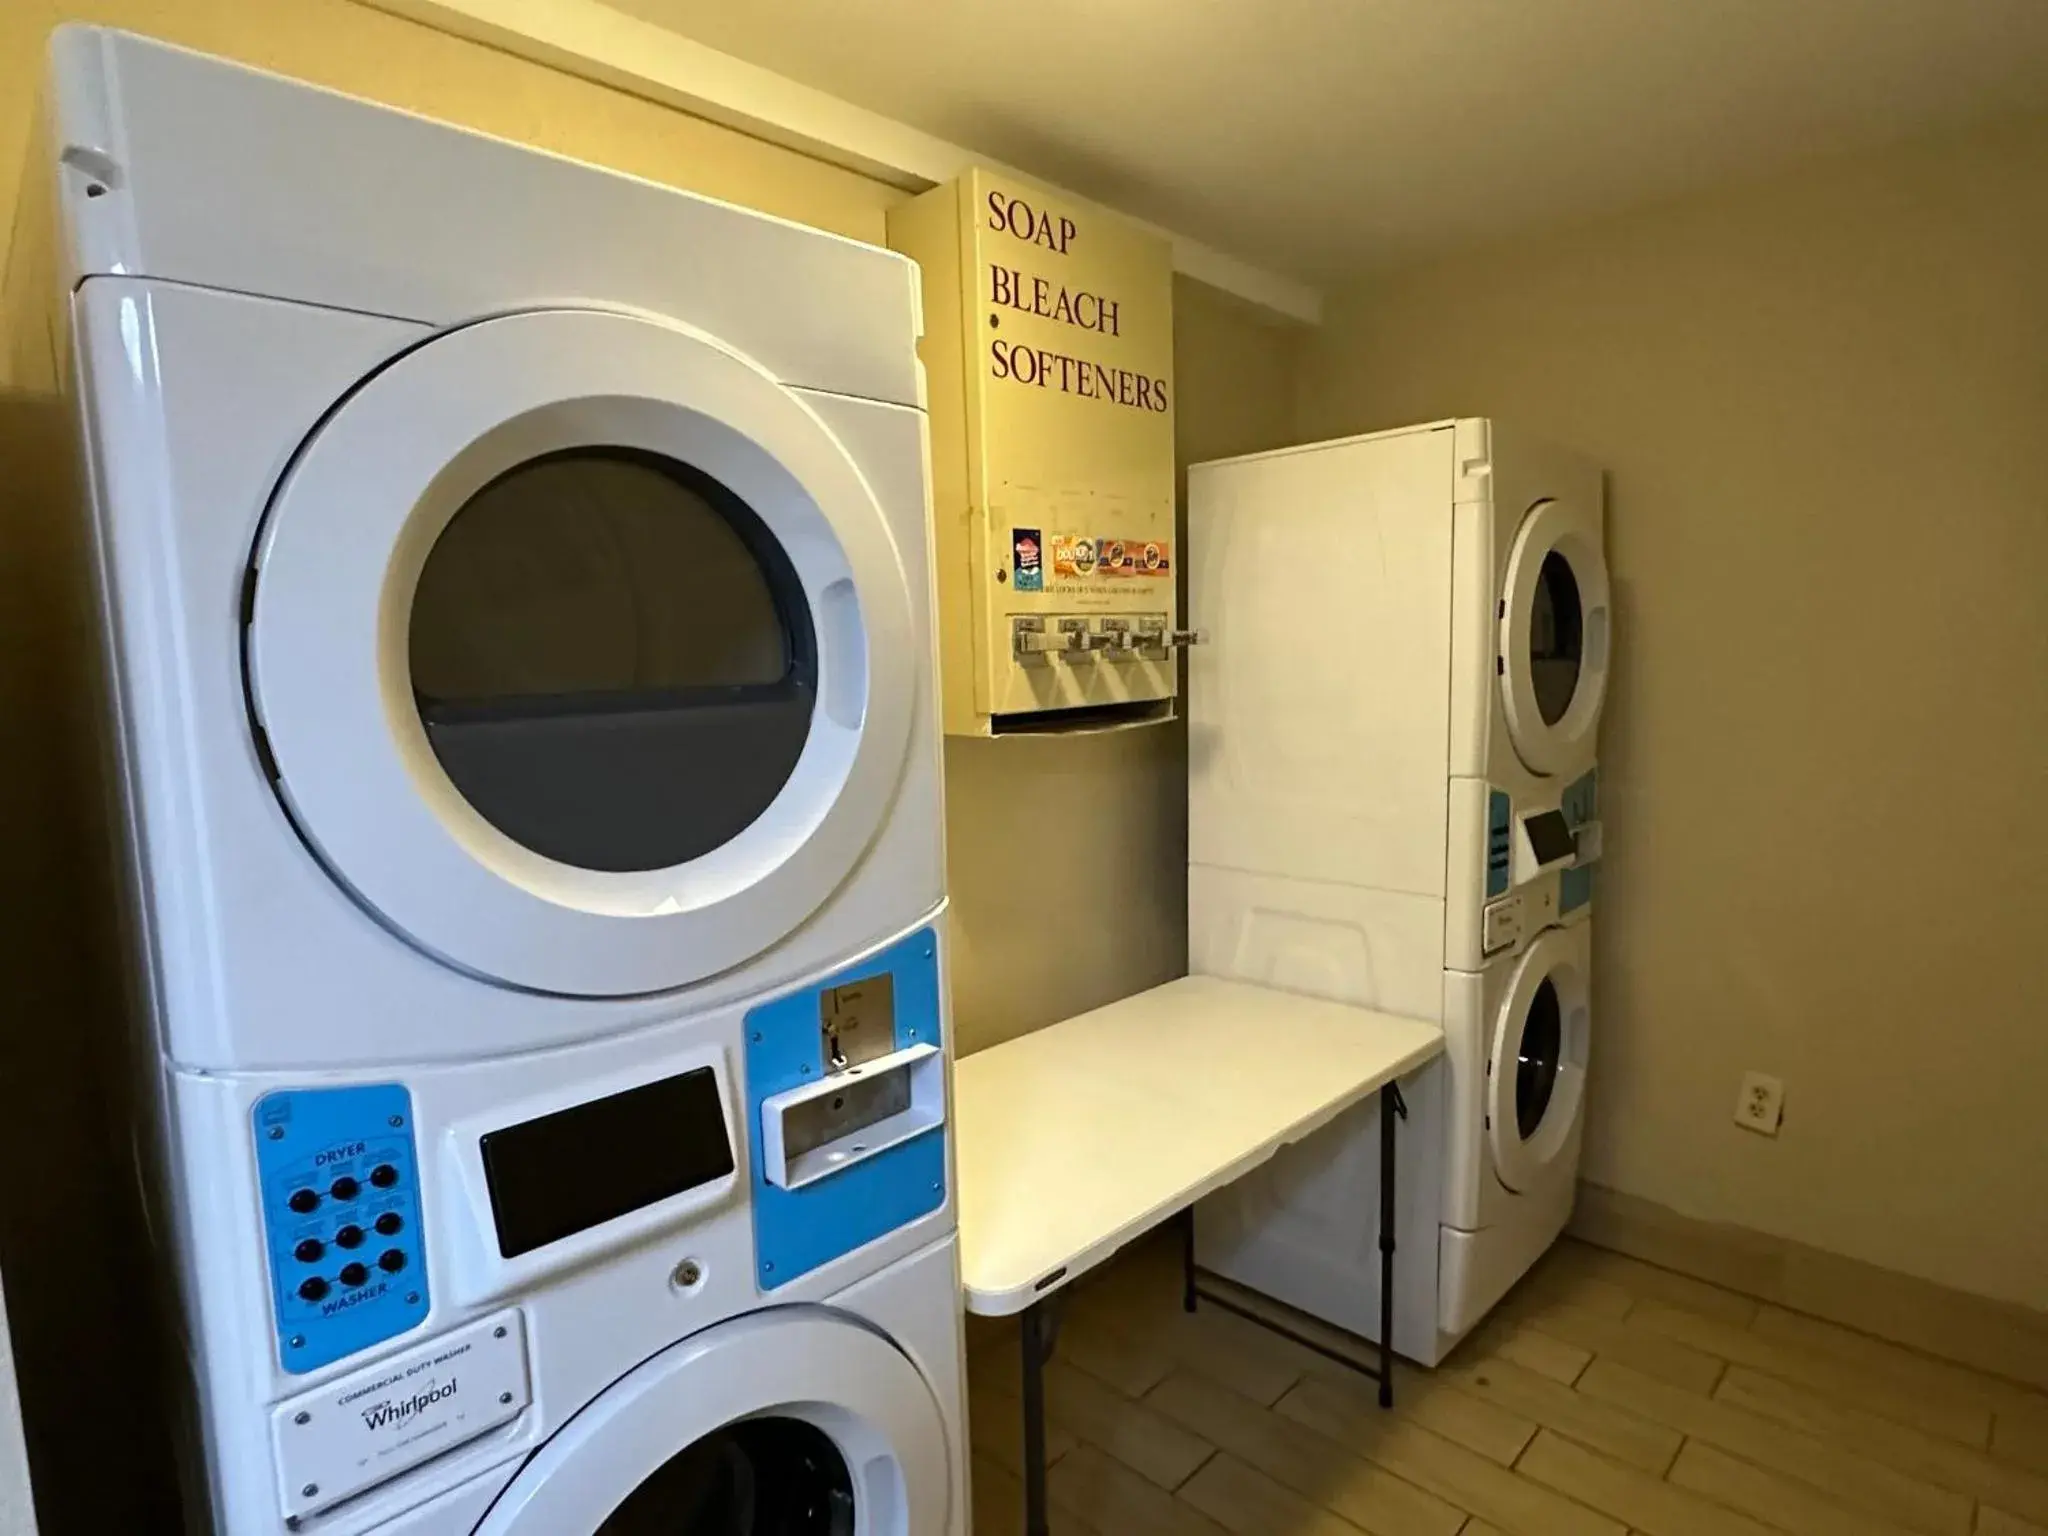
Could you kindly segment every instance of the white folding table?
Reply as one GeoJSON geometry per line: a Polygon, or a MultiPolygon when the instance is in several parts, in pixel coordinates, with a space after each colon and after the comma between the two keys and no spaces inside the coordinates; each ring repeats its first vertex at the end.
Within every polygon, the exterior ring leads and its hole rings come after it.
{"type": "Polygon", "coordinates": [[[1052,1347],[1050,1304],[1064,1286],[1164,1220],[1186,1213],[1185,1305],[1195,1309],[1192,1206],[1376,1091],[1382,1095],[1380,1204],[1382,1321],[1378,1376],[1382,1404],[1391,1403],[1390,1317],[1393,1253],[1394,1121],[1405,1114],[1397,1081],[1443,1052],[1443,1036],[1436,1024],[1209,977],[1187,977],[964,1058],[955,1066],[953,1115],[958,1165],[961,1264],[967,1308],[978,1315],[1021,1317],[1027,1536],[1046,1533],[1043,1369],[1052,1347]]]}

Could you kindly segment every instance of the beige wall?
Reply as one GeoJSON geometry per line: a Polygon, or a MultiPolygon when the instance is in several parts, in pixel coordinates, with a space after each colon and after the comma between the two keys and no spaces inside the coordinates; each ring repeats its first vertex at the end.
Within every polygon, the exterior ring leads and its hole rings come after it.
{"type": "MultiPolygon", "coordinates": [[[[59,744],[78,695],[67,674],[79,647],[52,577],[65,537],[62,418],[49,400],[0,391],[0,685],[7,749],[0,757],[0,800],[12,808],[0,869],[11,895],[0,909],[0,959],[11,981],[0,1037],[0,1166],[39,1172],[0,1183],[0,1249],[46,1532],[164,1529],[153,1409],[115,1389],[146,1335],[149,1268],[133,1239],[106,1218],[118,1206],[122,1157],[94,1119],[111,1068],[103,1045],[108,961],[85,833],[60,813],[81,773],[59,744]],[[125,1448],[119,1473],[106,1460],[109,1444],[125,1448]]],[[[1177,727],[1075,741],[958,743],[948,752],[958,1038],[966,1050],[1179,974],[1184,967],[1184,743],[1177,727]]],[[[9,229],[45,32],[67,16],[112,22],[879,243],[895,189],[729,131],[338,0],[132,0],[94,4],[10,0],[0,8],[0,225],[9,229]]],[[[1176,290],[1183,458],[1272,444],[1287,435],[1291,338],[1202,287],[1183,282],[1176,290]]]]}
{"type": "Polygon", "coordinates": [[[1747,1226],[1987,1295],[2048,1308],[2048,823],[2048,119],[1950,142],[1808,169],[1793,179],[1492,248],[1343,294],[1304,371],[1299,424],[1310,437],[1461,413],[1509,416],[1600,457],[1609,469],[1609,550],[1618,590],[1618,670],[1602,736],[1608,863],[1598,911],[1596,1029],[1587,1177],[1695,1216],[1747,1226]],[[1765,1141],[1730,1123],[1739,1078],[1753,1067],[1789,1083],[1783,1135],[1765,1141]]]}

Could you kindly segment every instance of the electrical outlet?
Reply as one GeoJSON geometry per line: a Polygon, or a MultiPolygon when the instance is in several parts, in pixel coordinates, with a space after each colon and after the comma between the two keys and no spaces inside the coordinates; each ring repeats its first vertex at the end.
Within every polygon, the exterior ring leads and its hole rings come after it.
{"type": "Polygon", "coordinates": [[[1784,1084],[1780,1079],[1751,1070],[1743,1076],[1734,1116],[1735,1122],[1741,1127],[1773,1138],[1778,1134],[1783,1118],[1784,1084]]]}

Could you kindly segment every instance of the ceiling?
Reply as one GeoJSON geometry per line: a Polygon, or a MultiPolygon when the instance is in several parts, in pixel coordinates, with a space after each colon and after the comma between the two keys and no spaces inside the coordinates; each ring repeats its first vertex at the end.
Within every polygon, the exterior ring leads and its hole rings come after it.
{"type": "Polygon", "coordinates": [[[628,13],[1283,273],[1324,282],[1457,246],[1760,173],[1797,159],[1940,132],[1995,115],[2048,110],[2048,0],[1027,0],[610,0],[628,13]]]}

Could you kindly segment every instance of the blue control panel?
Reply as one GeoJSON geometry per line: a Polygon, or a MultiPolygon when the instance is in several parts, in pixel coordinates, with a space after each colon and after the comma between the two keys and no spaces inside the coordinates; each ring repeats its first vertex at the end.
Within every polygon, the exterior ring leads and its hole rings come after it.
{"type": "MultiPolygon", "coordinates": [[[[1567,787],[1561,797],[1560,807],[1568,824],[1574,831],[1597,818],[1597,770],[1587,773],[1567,787]]],[[[1560,876],[1559,908],[1561,913],[1568,913],[1588,904],[1593,896],[1594,870],[1591,866],[1565,869],[1560,876]]]]}
{"type": "Polygon", "coordinates": [[[1512,853],[1512,804],[1508,793],[1493,789],[1489,796],[1485,891],[1488,899],[1506,894],[1510,885],[1512,853]]]}
{"type": "MultiPolygon", "coordinates": [[[[941,1208],[945,1199],[947,1127],[943,1124],[795,1190],[768,1183],[758,1154],[751,1158],[757,1283],[769,1292],[941,1208]]],[[[814,986],[751,1009],[746,1017],[746,1118],[754,1145],[759,1146],[764,1099],[821,1079],[828,1067],[821,1025],[827,991],[887,975],[892,999],[894,1050],[928,1043],[944,1047],[936,932],[928,927],[814,986]]]]}
{"type": "Polygon", "coordinates": [[[252,1125],[267,1242],[280,1363],[288,1373],[306,1373],[407,1331],[424,1321],[430,1308],[416,1154],[409,1093],[400,1083],[271,1092],[252,1106],[252,1125]]]}

